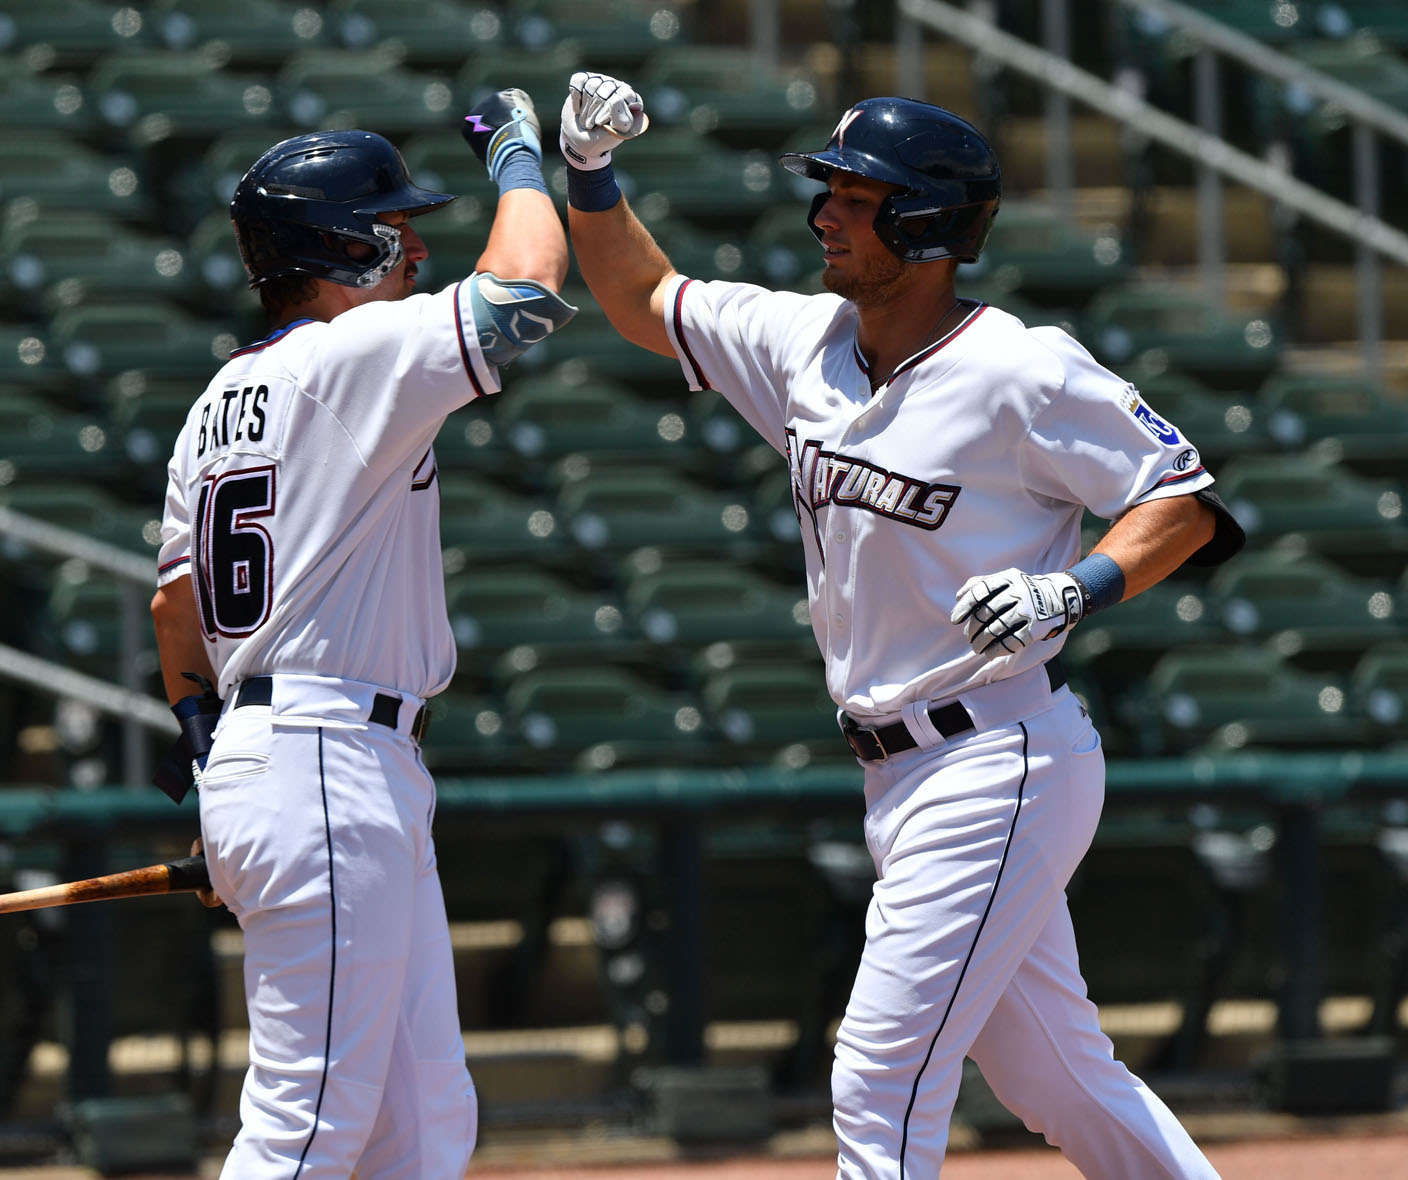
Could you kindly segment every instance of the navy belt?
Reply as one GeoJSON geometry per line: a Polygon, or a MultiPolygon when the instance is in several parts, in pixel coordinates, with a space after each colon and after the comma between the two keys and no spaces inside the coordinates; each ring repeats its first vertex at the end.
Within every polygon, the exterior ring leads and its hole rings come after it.
{"type": "MultiPolygon", "coordinates": [[[[848,714],[843,713],[841,720],[842,734],[857,757],[865,761],[883,761],[889,756],[914,748],[919,744],[902,721],[878,728],[863,728],[848,714]]],[[[928,715],[936,730],[946,739],[951,739],[974,728],[972,717],[960,702],[954,701],[930,708],[928,715]]],[[[1043,664],[1052,693],[1067,683],[1067,678],[1058,656],[1043,664]]]]}
{"type": "MultiPolygon", "coordinates": [[[[253,705],[271,705],[273,692],[273,676],[254,676],[241,681],[235,691],[233,708],[253,705]]],[[[402,699],[394,695],[377,692],[366,720],[397,730],[402,699]]],[[[428,726],[430,713],[428,706],[422,705],[415,715],[408,734],[418,744],[422,741],[428,726]]]]}

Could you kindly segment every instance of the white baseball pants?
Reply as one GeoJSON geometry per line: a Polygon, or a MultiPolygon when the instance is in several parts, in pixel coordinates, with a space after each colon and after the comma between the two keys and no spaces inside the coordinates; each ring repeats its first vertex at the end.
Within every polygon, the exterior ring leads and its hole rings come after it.
{"type": "MultiPolygon", "coordinates": [[[[962,737],[866,764],[866,838],[878,875],[866,921],[866,946],[839,1034],[832,1082],[841,1180],[933,1180],[940,1175],[964,1057],[971,1055],[1000,1101],[1065,1154],[1089,1180],[1216,1180],[1216,1173],[1166,1106],[1115,1058],[1081,978],[1064,888],[1093,837],[1104,797],[1104,761],[1097,734],[1070,689],[1062,688],[1031,716],[962,737]]],[[[1001,689],[991,685],[981,713],[1000,708],[1001,689]]]]}
{"type": "Polygon", "coordinates": [[[269,707],[226,708],[200,789],[201,826],[213,885],[244,930],[246,996],[250,1022],[250,1062],[240,1104],[242,1125],[221,1173],[223,1180],[347,1180],[355,1170],[360,1180],[462,1180],[476,1138],[477,1108],[459,1027],[449,935],[431,835],[435,788],[413,742],[401,732],[350,718],[312,725],[306,717],[274,719],[269,707]]]}

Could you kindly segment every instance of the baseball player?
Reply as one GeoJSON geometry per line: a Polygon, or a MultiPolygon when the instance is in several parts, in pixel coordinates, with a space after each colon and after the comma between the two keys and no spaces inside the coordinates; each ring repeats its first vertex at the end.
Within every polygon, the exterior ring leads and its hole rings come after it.
{"type": "Polygon", "coordinates": [[[870,98],[845,112],[823,151],[782,156],[783,167],[825,183],[807,218],[821,248],[826,293],[810,296],[679,276],[622,199],[612,177],[611,152],[648,126],[640,96],[617,79],[584,73],[573,76],[562,116],[571,237],[584,279],[619,331],[640,346],[678,358],[690,389],[717,389],[789,463],[806,556],[811,618],[844,736],[864,769],[865,835],[877,871],[862,960],[838,1034],[832,1083],[840,1178],[927,1180],[939,1175],[964,1056],[974,1058],[999,1099],[1093,1179],[1213,1178],[1214,1171],[1163,1102],[1114,1058],[1080,974],[1064,888],[1092,838],[1103,799],[1104,769],[1099,737],[1061,670],[1058,654],[1072,625],[1153,584],[1186,561],[1215,563],[1237,549],[1242,534],[1215,496],[1194,444],[1060,329],[1030,328],[996,308],[956,295],[956,265],[978,258],[1001,200],[995,153],[975,128],[942,108],[902,98],[870,98]],[[1084,508],[1116,522],[1089,556],[1079,554],[1084,508]]]}
{"type": "Polygon", "coordinates": [[[236,350],[191,409],[170,462],[154,616],[166,690],[196,753],[201,830],[213,891],[235,913],[244,933],[250,1052],[238,1133],[221,1175],[234,1180],[422,1180],[462,1180],[476,1137],[477,1105],[463,1050],[446,919],[431,832],[436,792],[418,751],[429,699],[448,685],[456,660],[444,599],[434,438],[451,410],[500,390],[500,369],[574,314],[558,294],[568,264],[565,233],[542,180],[539,124],[527,94],[509,89],[487,98],[461,129],[500,187],[494,223],[474,274],[435,293],[416,292],[417,269],[429,253],[411,220],[454,199],[414,185],[396,148],[366,131],[321,132],[289,138],[266,151],[239,182],[230,210],[243,259],[272,322],[266,338],[236,350]],[[202,695],[187,674],[207,677],[215,689],[202,695]]]}

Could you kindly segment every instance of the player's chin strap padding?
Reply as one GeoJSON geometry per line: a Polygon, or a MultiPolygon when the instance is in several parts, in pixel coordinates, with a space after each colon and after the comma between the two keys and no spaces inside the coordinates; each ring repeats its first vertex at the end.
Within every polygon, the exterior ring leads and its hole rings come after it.
{"type": "MultiPolygon", "coordinates": [[[[857,757],[864,761],[883,761],[889,756],[914,748],[919,744],[902,721],[872,729],[862,727],[846,713],[840,716],[843,735],[857,757]]],[[[929,708],[929,717],[936,730],[947,740],[974,729],[974,723],[967,709],[957,700],[929,708]]],[[[1054,657],[1044,665],[1051,691],[1055,692],[1068,681],[1058,656],[1054,657]]]]}
{"type": "Polygon", "coordinates": [[[501,279],[490,271],[473,275],[469,281],[471,307],[474,315],[481,350],[486,359],[496,366],[504,366],[571,320],[578,310],[541,283],[527,279],[501,279]]]}

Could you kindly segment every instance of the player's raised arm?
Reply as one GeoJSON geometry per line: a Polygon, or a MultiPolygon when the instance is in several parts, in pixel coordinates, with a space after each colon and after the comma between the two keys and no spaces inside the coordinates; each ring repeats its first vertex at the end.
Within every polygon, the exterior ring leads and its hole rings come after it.
{"type": "Polygon", "coordinates": [[[557,210],[549,196],[541,174],[542,153],[540,124],[530,97],[522,90],[510,88],[488,96],[462,121],[462,135],[489,170],[491,179],[499,186],[500,195],[488,241],[476,264],[476,272],[539,282],[559,292],[567,271],[568,255],[566,239],[557,210]]]}
{"type": "Polygon", "coordinates": [[[666,282],[675,272],[669,261],[631,209],[618,188],[612,172],[611,155],[615,146],[642,133],[648,125],[641,98],[628,84],[602,74],[579,72],[572,76],[563,109],[560,146],[568,164],[569,227],[579,269],[592,294],[617,330],[629,341],[662,355],[674,355],[663,321],[666,282]]]}

